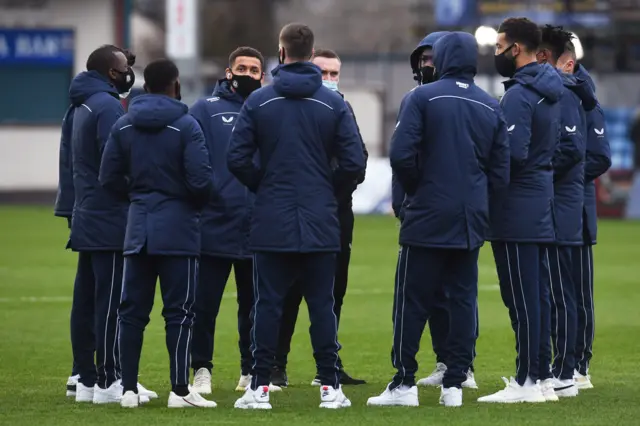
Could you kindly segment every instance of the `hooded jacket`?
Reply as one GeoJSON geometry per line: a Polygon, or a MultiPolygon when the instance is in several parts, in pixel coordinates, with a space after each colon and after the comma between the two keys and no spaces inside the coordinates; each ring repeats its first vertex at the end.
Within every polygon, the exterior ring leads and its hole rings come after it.
{"type": "Polygon", "coordinates": [[[73,79],[70,88],[70,97],[74,111],[71,129],[71,167],[73,175],[74,203],[69,247],[77,251],[121,251],[123,246],[128,206],[128,200],[103,189],[98,180],[100,164],[103,151],[113,125],[124,113],[116,88],[103,76],[95,71],[87,71],[79,74],[73,79]]]}
{"type": "Polygon", "coordinates": [[[209,158],[203,134],[197,122],[188,112],[188,106],[164,95],[140,95],[132,101],[128,113],[115,124],[103,156],[100,174],[100,183],[111,191],[128,194],[131,204],[129,209],[124,254],[129,255],[144,252],[151,255],[196,256],[200,255],[200,210],[209,202],[213,185],[213,177],[209,158]]]}
{"type": "MultiPolygon", "coordinates": [[[[410,65],[414,74],[417,74],[419,70],[419,57],[423,50],[427,48],[432,48],[435,43],[436,42],[445,35],[449,34],[449,32],[435,32],[429,34],[424,38],[421,41],[410,55],[410,65]]],[[[404,203],[406,194],[404,190],[397,180],[396,176],[392,173],[392,207],[396,217],[402,220],[404,213],[404,203]]],[[[404,95],[398,113],[398,118],[403,109],[407,99],[413,92],[415,88],[404,95]]]]}
{"type": "Polygon", "coordinates": [[[73,181],[72,153],[71,150],[71,140],[73,125],[73,118],[76,107],[72,104],[67,110],[63,119],[61,131],[59,150],[59,178],[54,210],[55,216],[62,217],[69,219],[69,226],[70,226],[74,203],[75,199],[73,181]]]}
{"type": "Polygon", "coordinates": [[[558,140],[561,112],[559,101],[564,91],[562,79],[553,67],[547,64],[541,65],[534,62],[519,68],[511,79],[504,82],[505,93],[500,102],[506,120],[511,154],[511,172],[509,189],[500,197],[496,197],[491,204],[491,240],[527,243],[551,243],[555,241],[553,217],[553,172],[552,161],[558,140]]]}
{"type": "Polygon", "coordinates": [[[411,246],[474,250],[484,243],[489,225],[489,198],[505,190],[509,182],[509,150],[505,123],[497,101],[474,84],[478,54],[477,43],[471,34],[455,32],[442,37],[434,45],[434,65],[440,75],[439,81],[418,87],[408,99],[400,115],[391,143],[390,156],[391,166],[398,180],[407,193],[407,202],[400,232],[400,244],[411,246]]]}
{"type": "Polygon", "coordinates": [[[562,78],[565,91],[560,100],[561,112],[560,138],[553,157],[554,179],[554,210],[556,241],[557,245],[583,245],[583,215],[584,197],[586,137],[587,133],[586,111],[593,110],[597,103],[592,90],[586,82],[578,79],[571,75],[558,72],[562,78]]]}
{"type": "MultiPolygon", "coordinates": [[[[592,245],[597,243],[597,221],[595,180],[609,169],[611,165],[611,156],[610,147],[605,127],[605,119],[603,111],[599,104],[592,110],[586,113],[586,119],[587,122],[584,191],[583,240],[584,244],[592,245]]],[[[588,83],[595,95],[595,86],[591,77],[586,69],[582,65],[578,65],[574,75],[588,83]]]]}
{"type": "Polygon", "coordinates": [[[202,229],[201,254],[236,259],[249,257],[248,244],[251,214],[255,195],[232,175],[227,167],[226,155],[233,127],[236,123],[238,114],[244,102],[244,98],[231,90],[229,80],[223,79],[218,82],[211,97],[197,101],[190,109],[190,113],[201,125],[205,138],[216,183],[216,197],[211,199],[202,212],[202,229]]]}
{"type": "Polygon", "coordinates": [[[322,85],[321,70],[310,62],[297,62],[277,67],[272,71],[273,83],[252,93],[242,107],[232,134],[227,159],[228,169],[256,195],[251,228],[250,249],[254,251],[311,253],[316,252],[338,252],[340,248],[340,230],[337,215],[336,189],[355,181],[364,171],[365,165],[362,146],[354,119],[341,96],[322,85]],[[259,164],[253,161],[256,151],[259,156],[259,164]]]}

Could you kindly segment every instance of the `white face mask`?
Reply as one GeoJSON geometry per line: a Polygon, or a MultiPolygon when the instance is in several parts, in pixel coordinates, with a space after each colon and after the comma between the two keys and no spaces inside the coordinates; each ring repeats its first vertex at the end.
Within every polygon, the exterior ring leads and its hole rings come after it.
{"type": "Polygon", "coordinates": [[[338,90],[338,82],[334,81],[327,80],[323,80],[322,83],[323,85],[331,90],[336,91],[338,90]]]}

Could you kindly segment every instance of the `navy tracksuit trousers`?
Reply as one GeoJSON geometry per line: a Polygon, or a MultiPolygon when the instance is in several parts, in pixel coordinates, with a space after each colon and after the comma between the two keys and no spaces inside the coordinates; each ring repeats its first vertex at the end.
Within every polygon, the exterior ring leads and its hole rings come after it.
{"type": "Polygon", "coordinates": [[[195,319],[193,329],[193,340],[191,356],[191,367],[196,371],[201,368],[206,368],[211,371],[213,365],[214,341],[216,322],[226,284],[233,267],[237,291],[238,312],[237,310],[241,370],[243,375],[250,374],[252,362],[250,346],[251,342],[250,334],[251,330],[251,310],[253,306],[253,259],[236,259],[208,256],[202,255],[200,261],[199,281],[196,293],[196,301],[194,305],[195,319]]]}
{"type": "Polygon", "coordinates": [[[534,383],[538,378],[540,371],[540,342],[544,340],[541,335],[542,311],[541,307],[545,294],[540,278],[542,267],[541,256],[545,253],[544,246],[533,244],[495,241],[492,245],[500,286],[500,290],[503,302],[508,309],[512,327],[516,336],[516,381],[522,386],[529,376],[534,383]]]}
{"type": "Polygon", "coordinates": [[[120,377],[119,352],[117,341],[117,313],[122,285],[123,256],[120,252],[97,251],[93,252],[80,252],[74,290],[71,315],[71,337],[74,361],[82,384],[90,388],[97,384],[102,388],[107,388],[120,377]]]}
{"type": "Polygon", "coordinates": [[[192,338],[193,305],[198,281],[198,259],[194,257],[178,256],[153,256],[143,253],[125,257],[124,276],[119,312],[120,344],[120,361],[122,368],[122,383],[124,391],[133,391],[137,393],[137,382],[144,330],[149,321],[155,297],[156,282],[159,277],[163,303],[162,314],[165,320],[166,340],[170,363],[170,378],[173,389],[179,388],[186,392],[189,381],[189,362],[192,338]]]}
{"type": "MultiPolygon", "coordinates": [[[[349,267],[351,255],[351,247],[353,238],[354,222],[354,215],[350,205],[348,209],[340,209],[338,215],[341,232],[341,250],[336,256],[335,278],[334,285],[334,300],[335,298],[334,311],[339,325],[341,314],[341,310],[347,289],[349,267]]],[[[301,302],[303,298],[302,291],[303,282],[297,281],[288,292],[284,302],[277,349],[276,350],[275,361],[274,365],[282,369],[286,369],[289,353],[301,302]]],[[[342,361],[339,357],[339,367],[342,368],[342,361]]]]}
{"type": "MultiPolygon", "coordinates": [[[[575,354],[578,320],[576,298],[576,289],[573,282],[572,273],[572,252],[574,248],[570,246],[549,246],[546,250],[546,258],[549,270],[548,278],[551,292],[551,345],[553,350],[552,371],[553,376],[563,380],[572,379],[576,363],[575,354]]],[[[544,355],[545,360],[549,357],[550,353],[544,355]]]]}
{"type": "Polygon", "coordinates": [[[340,348],[337,338],[337,318],[334,312],[334,289],[335,253],[299,253],[259,252],[254,255],[254,300],[252,338],[253,368],[252,389],[269,384],[271,371],[278,341],[279,328],[285,299],[290,288],[298,280],[301,284],[302,292],[308,307],[311,324],[310,333],[318,374],[321,384],[338,388],[340,381],[339,357],[338,352],[340,348]]]}
{"type": "Polygon", "coordinates": [[[575,289],[577,302],[577,334],[575,352],[576,368],[580,374],[587,375],[591,358],[593,354],[592,350],[594,338],[594,315],[593,282],[593,256],[592,245],[583,245],[585,246],[574,247],[572,252],[573,274],[573,281],[575,289]]]}
{"type": "Polygon", "coordinates": [[[441,290],[449,295],[449,330],[446,337],[447,359],[447,368],[443,381],[443,387],[460,387],[466,379],[466,373],[473,360],[476,331],[476,305],[478,286],[478,260],[479,250],[435,249],[410,246],[401,246],[398,262],[393,309],[393,322],[394,332],[391,356],[393,365],[398,370],[392,382],[391,389],[402,385],[415,386],[415,376],[418,366],[416,359],[421,338],[427,321],[430,320],[436,294],[441,290]]]}

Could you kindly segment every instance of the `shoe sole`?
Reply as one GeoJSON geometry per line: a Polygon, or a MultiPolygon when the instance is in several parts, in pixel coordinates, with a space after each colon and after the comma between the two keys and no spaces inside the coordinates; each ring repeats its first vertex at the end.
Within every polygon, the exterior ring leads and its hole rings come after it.
{"type": "Polygon", "coordinates": [[[576,384],[577,388],[580,390],[592,389],[594,388],[593,384],[589,383],[585,384],[576,384]]]}
{"type": "Polygon", "coordinates": [[[66,393],[66,397],[74,397],[76,396],[76,392],[75,391],[71,391],[67,390],[66,393]]]}
{"type": "Polygon", "coordinates": [[[542,403],[546,402],[546,400],[542,395],[541,397],[533,399],[513,400],[494,400],[496,401],[484,400],[478,399],[477,402],[484,403],[503,404],[507,404],[530,403],[542,403]]]}
{"type": "Polygon", "coordinates": [[[419,403],[413,404],[384,404],[374,403],[367,401],[367,406],[387,407],[399,406],[404,407],[419,407],[419,403]]]}
{"type": "Polygon", "coordinates": [[[234,408],[239,409],[249,410],[253,409],[260,410],[268,410],[272,409],[272,407],[270,403],[263,403],[259,404],[239,405],[234,404],[234,408]]]}
{"type": "Polygon", "coordinates": [[[347,408],[351,407],[351,403],[350,401],[346,401],[337,406],[332,404],[335,404],[333,403],[321,403],[319,407],[319,408],[332,409],[336,409],[347,408]]]}

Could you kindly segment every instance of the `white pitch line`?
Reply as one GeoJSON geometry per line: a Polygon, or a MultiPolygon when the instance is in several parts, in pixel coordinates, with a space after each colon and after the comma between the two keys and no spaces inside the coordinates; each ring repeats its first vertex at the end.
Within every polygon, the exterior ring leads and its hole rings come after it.
{"type": "MultiPolygon", "coordinates": [[[[0,303],[67,303],[72,301],[72,297],[66,296],[43,296],[39,297],[33,296],[22,296],[24,297],[4,298],[0,298],[0,303]]],[[[353,295],[359,296],[393,294],[393,290],[379,290],[349,289],[346,296],[353,295]]],[[[479,285],[479,291],[499,291],[499,285],[495,284],[493,285],[479,285]]],[[[228,292],[223,295],[223,299],[237,298],[237,292],[228,292]]]]}

